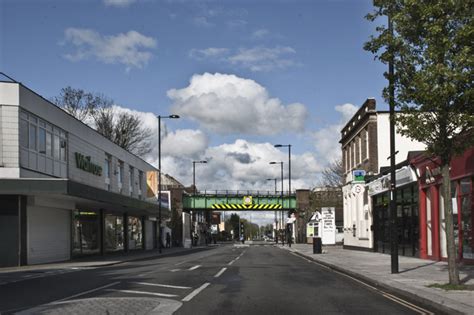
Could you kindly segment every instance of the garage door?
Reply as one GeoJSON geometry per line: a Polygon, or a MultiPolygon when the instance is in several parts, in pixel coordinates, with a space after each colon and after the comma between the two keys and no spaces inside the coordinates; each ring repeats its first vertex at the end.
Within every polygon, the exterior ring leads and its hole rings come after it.
{"type": "Polygon", "coordinates": [[[69,210],[39,207],[33,207],[29,206],[27,215],[28,229],[28,264],[34,264],[58,261],[70,260],[70,224],[71,215],[69,210]]]}

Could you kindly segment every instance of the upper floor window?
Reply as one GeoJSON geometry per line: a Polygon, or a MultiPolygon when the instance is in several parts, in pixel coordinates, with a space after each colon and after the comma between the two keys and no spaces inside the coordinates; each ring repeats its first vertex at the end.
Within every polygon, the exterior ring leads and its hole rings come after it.
{"type": "Polygon", "coordinates": [[[20,139],[20,146],[31,151],[48,156],[60,161],[67,161],[67,137],[65,131],[45,121],[40,119],[34,115],[25,111],[20,111],[20,133],[19,137],[20,139]]]}
{"type": "Polygon", "coordinates": [[[134,174],[134,169],[131,165],[129,168],[129,194],[131,195],[133,194],[134,174]]]}
{"type": "Polygon", "coordinates": [[[108,154],[106,154],[104,162],[104,170],[105,182],[107,190],[110,190],[110,186],[111,170],[111,165],[112,157],[108,154]]]}
{"type": "Polygon", "coordinates": [[[122,192],[123,182],[124,163],[121,160],[120,162],[119,160],[118,165],[119,163],[117,171],[118,172],[117,177],[119,191],[122,192]]]}
{"type": "Polygon", "coordinates": [[[138,178],[138,195],[141,200],[142,195],[143,179],[143,171],[139,171],[138,178]]]}
{"type": "Polygon", "coordinates": [[[368,159],[369,159],[369,134],[368,129],[365,129],[365,158],[368,159]]]}

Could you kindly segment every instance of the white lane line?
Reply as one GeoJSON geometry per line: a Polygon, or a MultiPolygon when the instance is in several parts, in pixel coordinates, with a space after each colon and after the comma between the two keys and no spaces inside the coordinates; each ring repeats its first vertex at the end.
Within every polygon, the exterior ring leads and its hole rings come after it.
{"type": "MultiPolygon", "coordinates": [[[[120,283],[120,281],[119,281],[117,282],[116,282],[106,285],[93,289],[83,292],[77,294],[61,299],[51,302],[52,303],[60,302],[63,301],[77,297],[90,293],[106,288],[116,285],[120,283]]],[[[49,302],[48,304],[50,304],[49,302]]]]}
{"type": "Polygon", "coordinates": [[[173,269],[169,271],[173,272],[176,272],[182,270],[180,269],[173,269]]]}
{"type": "Polygon", "coordinates": [[[202,291],[208,286],[211,284],[209,283],[204,283],[203,285],[193,291],[181,300],[184,302],[190,301],[193,298],[202,291]]]}
{"type": "Polygon", "coordinates": [[[223,274],[227,269],[226,267],[223,268],[213,277],[217,278],[223,274]]]}
{"type": "Polygon", "coordinates": [[[239,256],[234,259],[236,260],[240,259],[240,257],[242,256],[239,256]]]}
{"type": "Polygon", "coordinates": [[[232,265],[235,261],[235,259],[231,261],[227,264],[229,265],[232,265]]]}
{"type": "Polygon", "coordinates": [[[177,297],[177,295],[168,294],[160,293],[149,292],[145,291],[127,290],[121,290],[111,289],[107,289],[107,291],[120,292],[124,293],[141,294],[157,296],[164,297],[177,297]]]}
{"type": "Polygon", "coordinates": [[[175,265],[177,266],[185,263],[188,261],[183,261],[181,262],[180,262],[176,264],[175,265]]]}
{"type": "Polygon", "coordinates": [[[189,271],[197,269],[200,267],[201,267],[201,265],[196,265],[192,267],[187,270],[191,270],[189,271]]]}
{"type": "Polygon", "coordinates": [[[139,282],[133,282],[133,283],[142,285],[153,286],[169,288],[182,289],[191,289],[191,287],[179,286],[170,285],[162,284],[153,283],[139,282]]]}

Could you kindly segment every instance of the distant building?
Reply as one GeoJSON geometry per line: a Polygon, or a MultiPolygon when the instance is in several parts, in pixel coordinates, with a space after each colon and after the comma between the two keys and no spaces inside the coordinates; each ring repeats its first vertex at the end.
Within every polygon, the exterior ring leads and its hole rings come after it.
{"type": "MultiPolygon", "coordinates": [[[[376,111],[376,99],[367,99],[361,107],[343,128],[341,132],[341,144],[343,165],[345,173],[345,184],[342,189],[343,194],[344,232],[344,246],[348,248],[373,249],[373,214],[370,200],[365,182],[365,175],[377,175],[381,167],[389,166],[390,147],[389,142],[389,111],[376,111]]],[[[396,130],[396,163],[400,163],[406,158],[409,151],[424,150],[425,145],[403,136],[396,130]]]]}

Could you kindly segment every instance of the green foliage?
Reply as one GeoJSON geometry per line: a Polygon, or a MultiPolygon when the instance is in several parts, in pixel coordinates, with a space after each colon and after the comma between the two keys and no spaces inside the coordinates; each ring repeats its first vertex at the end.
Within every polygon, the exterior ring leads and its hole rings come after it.
{"type": "MultiPolygon", "coordinates": [[[[474,130],[473,79],[472,67],[474,62],[473,45],[474,41],[473,0],[440,0],[436,1],[420,0],[374,0],[376,11],[366,16],[368,20],[373,21],[384,16],[390,16],[393,24],[393,37],[385,25],[381,25],[376,28],[378,35],[364,45],[364,49],[374,53],[377,59],[386,64],[393,58],[395,94],[397,105],[403,114],[397,115],[396,122],[402,134],[426,144],[430,152],[441,157],[443,164],[448,164],[454,154],[458,154],[474,144],[474,130]]],[[[388,101],[388,89],[384,88],[384,96],[388,101]]]]}

